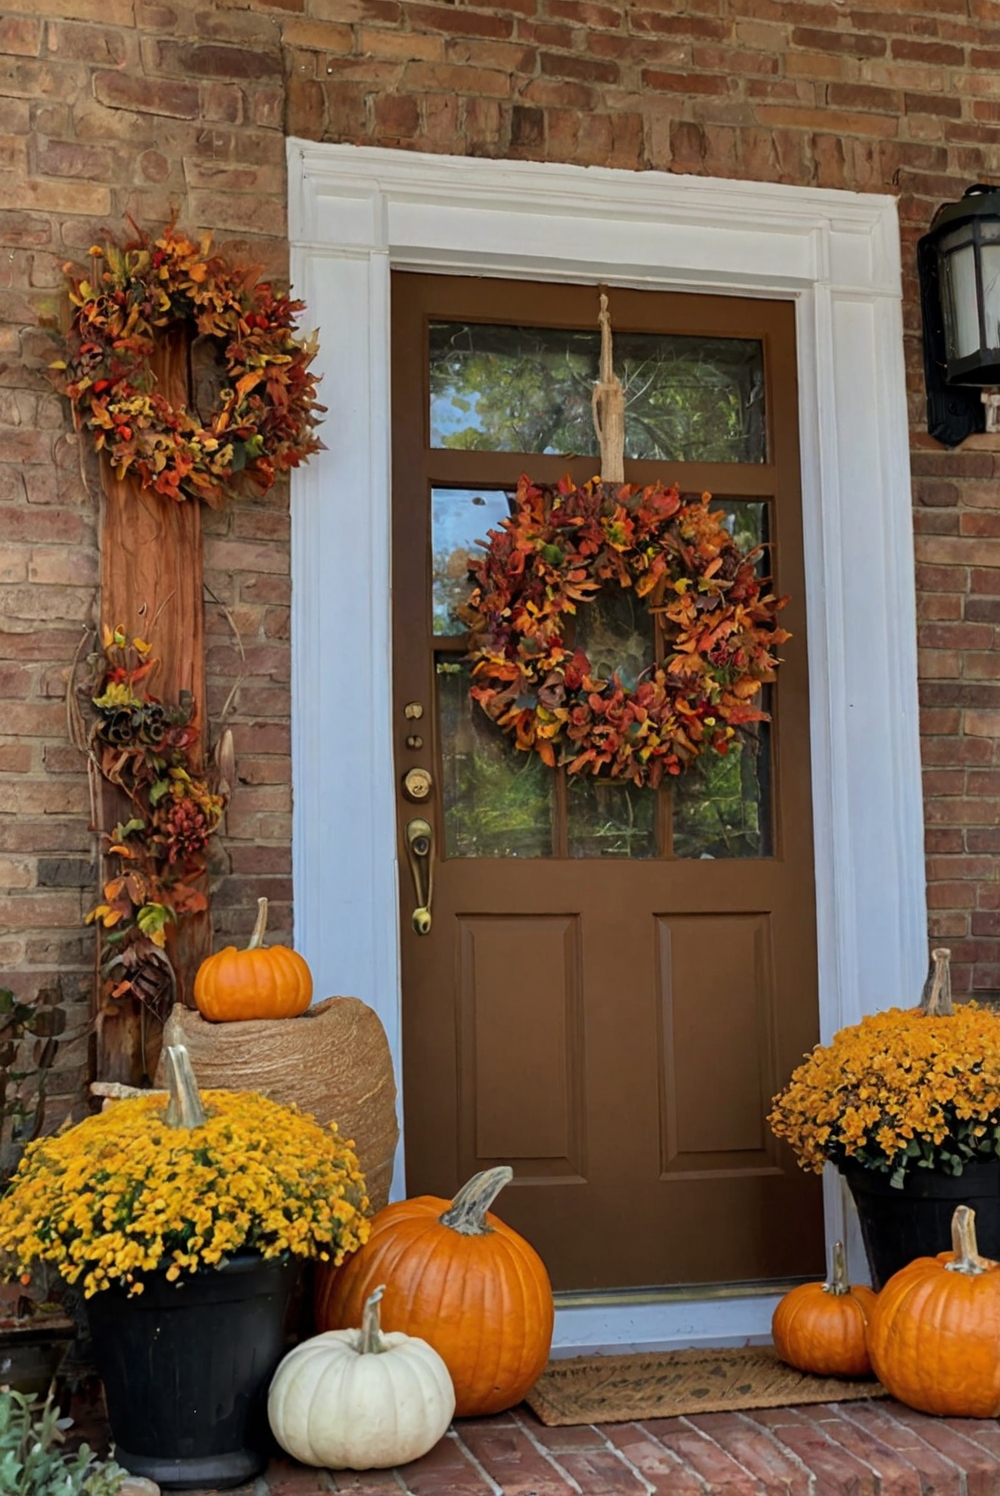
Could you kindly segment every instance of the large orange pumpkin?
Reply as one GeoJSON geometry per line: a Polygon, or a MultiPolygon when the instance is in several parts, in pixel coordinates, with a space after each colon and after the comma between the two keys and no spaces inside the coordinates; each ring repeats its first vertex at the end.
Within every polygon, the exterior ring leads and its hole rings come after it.
{"type": "Polygon", "coordinates": [[[975,1212],[964,1204],[955,1210],[952,1223],[953,1250],[934,1257],[919,1257],[891,1277],[879,1295],[869,1324],[868,1342],[873,1368],[881,1381],[896,1399],[922,1412],[952,1417],[995,1418],[1000,1414],[1000,1264],[979,1255],[974,1226],[975,1212]]]}
{"type": "Polygon", "coordinates": [[[292,1018],[303,1013],[310,1005],[313,988],[311,973],[305,959],[289,947],[279,945],[264,947],[263,942],[267,921],[268,899],[258,899],[258,915],[249,945],[242,952],[231,945],[205,959],[195,976],[194,993],[196,1005],[206,1020],[221,1021],[292,1018]]]}
{"type": "Polygon", "coordinates": [[[866,1377],[872,1373],[866,1342],[866,1324],[878,1296],[866,1285],[850,1285],[847,1278],[843,1243],[836,1242],[833,1271],[830,1282],[801,1284],[787,1293],[778,1304],[772,1319],[772,1333],[776,1349],[782,1360],[799,1370],[821,1376],[866,1377]]]}
{"type": "Polygon", "coordinates": [[[487,1210],[513,1173],[504,1165],[476,1174],[451,1202],[428,1195],[389,1205],[374,1217],[369,1241],[340,1268],[318,1270],[316,1316],[320,1331],[359,1327],[366,1298],[380,1283],[386,1285],[381,1307],[383,1327],[427,1340],[446,1362],[454,1384],[458,1417],[496,1413],[519,1402],[544,1369],[550,1348],[554,1317],[553,1294],[544,1264],[528,1242],[487,1210]]]}

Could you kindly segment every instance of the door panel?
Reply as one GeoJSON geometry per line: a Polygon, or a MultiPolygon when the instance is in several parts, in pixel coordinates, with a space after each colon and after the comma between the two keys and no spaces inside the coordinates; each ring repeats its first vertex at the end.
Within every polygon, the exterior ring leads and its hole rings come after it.
{"type": "MultiPolygon", "coordinates": [[[[596,464],[585,418],[597,346],[597,289],[400,273],[393,274],[394,638],[397,782],[415,765],[431,773],[432,793],[417,805],[399,795],[403,976],[403,1077],[408,1191],[450,1195],[472,1171],[508,1161],[516,1173],[500,1210],[542,1252],[556,1287],[581,1289],[781,1278],[822,1268],[820,1190],[771,1139],[764,1117],[780,1079],[817,1038],[808,704],[792,303],[614,290],[616,366],[628,381],[626,481],[679,483],[684,492],[711,490],[741,539],[769,543],[768,567],[791,600],[783,619],[793,634],[770,701],[773,724],[736,754],[704,761],[671,789],[653,791],[567,776],[518,751],[469,699],[464,637],[455,611],[468,591],[468,555],[502,517],[521,471],[543,481],[592,477],[596,464]],[[414,891],[405,857],[407,823],[425,816],[435,829],[433,927],[424,937],[413,930],[414,891]]],[[[659,647],[650,618],[628,593],[613,592],[584,609],[577,625],[589,651],[637,674],[659,647]]]]}
{"type": "Polygon", "coordinates": [[[464,1051],[461,1073],[464,1083],[461,1150],[475,1169],[502,1160],[518,1160],[519,1178],[581,1177],[582,1103],[581,1049],[582,1019],[578,917],[554,915],[459,917],[461,960],[459,1028],[464,1051]],[[511,959],[514,955],[518,1000],[511,1002],[511,959]]]}
{"type": "Polygon", "coordinates": [[[778,1083],[773,1071],[773,984],[769,956],[771,919],[765,913],[658,917],[663,1015],[663,1073],[660,1093],[664,1174],[706,1170],[758,1170],[771,1165],[765,1115],[778,1083]],[[725,1025],[718,1022],[720,1011],[726,1014],[725,1025]]]}

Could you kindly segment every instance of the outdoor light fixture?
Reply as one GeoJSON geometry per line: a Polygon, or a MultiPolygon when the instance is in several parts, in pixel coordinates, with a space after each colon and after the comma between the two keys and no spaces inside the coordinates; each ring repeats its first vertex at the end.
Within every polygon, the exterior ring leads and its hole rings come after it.
{"type": "Polygon", "coordinates": [[[955,447],[974,431],[1000,431],[1000,188],[977,184],[968,188],[960,202],[946,204],[937,211],[929,231],[918,243],[918,266],[921,290],[928,431],[947,447],[955,447]]]}

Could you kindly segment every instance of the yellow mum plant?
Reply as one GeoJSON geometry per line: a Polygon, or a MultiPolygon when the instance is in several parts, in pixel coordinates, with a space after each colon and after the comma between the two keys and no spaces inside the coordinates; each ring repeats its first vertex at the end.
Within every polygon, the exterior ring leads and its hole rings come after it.
{"type": "Polygon", "coordinates": [[[946,951],[934,951],[935,975],[919,1008],[884,1010],[838,1032],[829,1045],[818,1045],[793,1074],[787,1088],[775,1099],[769,1121],[774,1133],[791,1144],[803,1169],[820,1172],[826,1160],[841,1164],[850,1159],[866,1169],[891,1173],[891,1183],[901,1188],[911,1168],[935,1169],[958,1176],[968,1162],[1000,1156],[1000,1016],[971,1002],[952,1009],[946,951]]]}
{"type": "Polygon", "coordinates": [[[255,1250],[267,1259],[289,1254],[338,1263],[368,1238],[366,1184],[351,1146],[307,1115],[249,1092],[205,1091],[195,1120],[177,1123],[160,1094],[124,1100],[56,1136],[41,1139],[28,1147],[7,1195],[0,1202],[0,1247],[25,1271],[38,1259],[54,1264],[70,1284],[81,1280],[86,1298],[115,1283],[129,1285],[131,1294],[143,1291],[142,1274],[164,1268],[168,1279],[218,1264],[238,1250],[255,1250]]]}

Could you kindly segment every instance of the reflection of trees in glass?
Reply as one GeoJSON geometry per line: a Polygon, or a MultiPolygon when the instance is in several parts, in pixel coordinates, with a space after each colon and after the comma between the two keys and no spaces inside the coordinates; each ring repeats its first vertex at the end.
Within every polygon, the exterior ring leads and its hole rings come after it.
{"type": "Polygon", "coordinates": [[[519,752],[505,734],[495,727],[469,696],[469,674],[467,666],[442,659],[437,668],[446,857],[536,857],[552,855],[552,805],[555,776],[534,753],[519,752]]]}
{"type": "Polygon", "coordinates": [[[656,811],[658,791],[585,776],[569,776],[567,810],[569,853],[571,857],[609,857],[648,858],[657,856],[656,811]]]}
{"type": "Polygon", "coordinates": [[[584,650],[595,673],[604,679],[616,672],[624,687],[633,690],[640,676],[654,661],[654,625],[645,599],[638,598],[633,590],[613,587],[599,592],[592,601],[578,610],[572,630],[572,643],[584,650]]]}
{"type": "Polygon", "coordinates": [[[457,635],[465,632],[457,611],[467,599],[471,584],[468,575],[470,558],[481,553],[481,543],[510,513],[512,495],[503,489],[475,489],[435,487],[432,491],[433,603],[433,632],[437,635],[457,635]]]}
{"type": "Polygon", "coordinates": [[[675,856],[683,858],[713,857],[718,858],[770,856],[770,821],[767,724],[760,724],[758,733],[734,744],[726,756],[707,753],[674,783],[673,824],[673,848],[675,856]]]}
{"type": "Polygon", "coordinates": [[[444,636],[461,634],[465,627],[458,618],[458,610],[468,599],[471,586],[468,574],[471,553],[468,548],[458,547],[451,551],[435,551],[433,558],[434,579],[433,590],[433,634],[444,636]]]}
{"type": "MultiPolygon", "coordinates": [[[[598,372],[600,334],[560,329],[514,328],[479,324],[435,323],[430,328],[431,445],[464,449],[592,455],[597,447],[591,416],[591,394],[598,372]]],[[[758,462],[766,460],[762,347],[758,340],[628,333],[615,335],[615,367],[626,389],[626,457],[646,460],[758,462]]]]}
{"type": "Polygon", "coordinates": [[[767,506],[763,501],[718,498],[713,500],[711,509],[724,511],[727,528],[743,550],[747,551],[767,542],[768,537],[767,506]]]}

